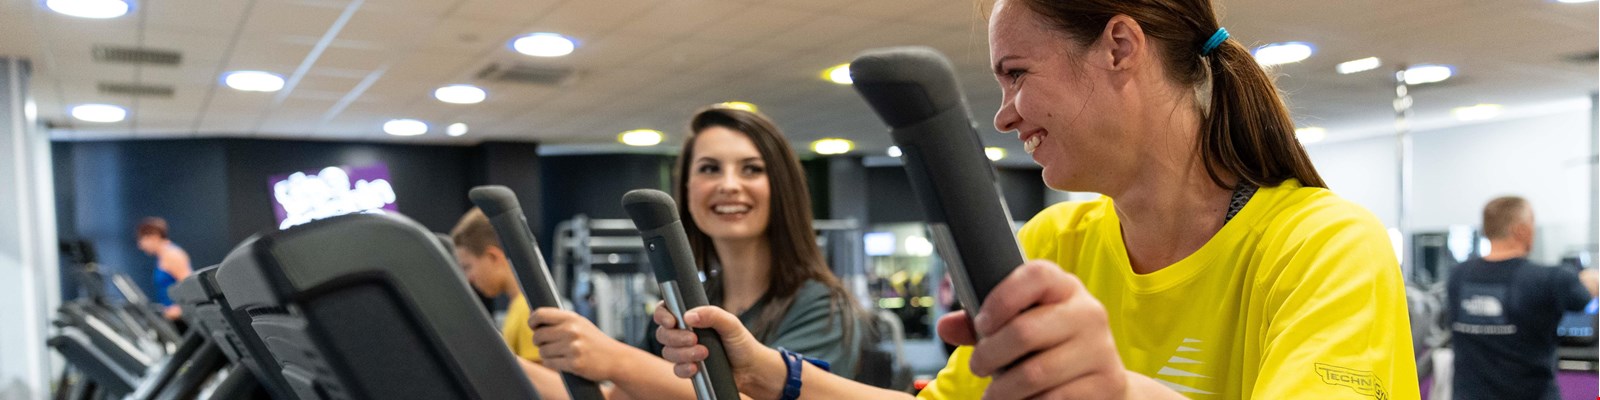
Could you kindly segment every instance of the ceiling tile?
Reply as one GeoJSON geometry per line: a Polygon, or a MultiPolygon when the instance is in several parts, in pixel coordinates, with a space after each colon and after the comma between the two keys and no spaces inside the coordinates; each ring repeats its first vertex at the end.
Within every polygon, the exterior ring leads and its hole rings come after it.
{"type": "Polygon", "coordinates": [[[549,13],[553,7],[564,1],[562,0],[468,0],[457,9],[453,16],[469,20],[500,23],[508,23],[520,25],[549,13]]]}
{"type": "Polygon", "coordinates": [[[663,2],[656,0],[610,0],[606,1],[568,1],[539,16],[528,28],[527,32],[556,32],[573,38],[581,46],[586,41],[612,31],[663,2]]]}
{"type": "Polygon", "coordinates": [[[162,0],[154,1],[137,2],[136,11],[145,14],[144,24],[148,27],[157,27],[165,31],[192,35],[198,38],[208,37],[224,39],[231,36],[241,22],[250,4],[248,0],[162,0]]]}
{"type": "Polygon", "coordinates": [[[344,6],[335,4],[302,2],[257,0],[245,25],[247,38],[263,35],[302,36],[321,37],[330,29],[344,11],[344,6]]]}
{"type": "Polygon", "coordinates": [[[697,40],[733,45],[742,45],[768,39],[774,34],[787,31],[821,17],[820,13],[768,5],[756,5],[737,11],[718,22],[705,24],[691,33],[690,37],[697,40]]]}
{"type": "Polygon", "coordinates": [[[619,27],[618,32],[639,36],[656,36],[673,38],[687,36],[695,33],[704,27],[720,23],[726,16],[750,8],[748,4],[719,0],[675,0],[662,3],[619,27]]]}

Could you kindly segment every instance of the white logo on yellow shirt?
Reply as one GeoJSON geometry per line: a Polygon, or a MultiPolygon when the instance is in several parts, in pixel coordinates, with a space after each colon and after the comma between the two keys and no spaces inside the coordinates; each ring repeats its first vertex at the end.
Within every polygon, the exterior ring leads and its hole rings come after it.
{"type": "MultiPolygon", "coordinates": [[[[1210,379],[1210,377],[1179,368],[1194,368],[1204,363],[1190,358],[1183,357],[1184,353],[1200,353],[1200,349],[1191,346],[1199,346],[1200,340],[1191,338],[1185,338],[1165,365],[1156,373],[1157,377],[1151,377],[1156,381],[1180,393],[1201,394],[1215,394],[1215,393],[1175,383],[1160,377],[1187,378],[1210,379]]],[[[1199,354],[1187,354],[1192,357],[1199,354]]]]}

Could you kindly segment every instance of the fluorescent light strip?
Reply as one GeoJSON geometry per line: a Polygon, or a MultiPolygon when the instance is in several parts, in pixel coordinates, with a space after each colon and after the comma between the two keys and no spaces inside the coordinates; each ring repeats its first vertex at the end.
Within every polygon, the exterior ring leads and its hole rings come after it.
{"type": "Polygon", "coordinates": [[[1363,59],[1353,60],[1338,64],[1336,67],[1337,72],[1341,74],[1352,74],[1372,70],[1381,66],[1381,60],[1376,57],[1368,57],[1363,59]]]}

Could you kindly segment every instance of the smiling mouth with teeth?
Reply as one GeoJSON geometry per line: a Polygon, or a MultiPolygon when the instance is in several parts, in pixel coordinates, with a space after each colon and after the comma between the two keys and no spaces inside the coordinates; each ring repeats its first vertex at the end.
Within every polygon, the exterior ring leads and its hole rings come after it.
{"type": "Polygon", "coordinates": [[[745,205],[719,205],[713,207],[713,212],[720,215],[734,214],[745,213],[750,211],[752,207],[745,205]]]}
{"type": "Polygon", "coordinates": [[[1032,154],[1036,150],[1041,143],[1044,135],[1036,135],[1028,137],[1023,143],[1025,153],[1032,154]]]}

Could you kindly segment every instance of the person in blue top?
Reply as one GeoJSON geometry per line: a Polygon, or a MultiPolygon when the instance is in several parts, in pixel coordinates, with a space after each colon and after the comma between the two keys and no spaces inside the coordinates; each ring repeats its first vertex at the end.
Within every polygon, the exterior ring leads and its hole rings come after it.
{"type": "Polygon", "coordinates": [[[163,316],[170,320],[176,320],[181,317],[181,309],[173,304],[167,292],[172,285],[187,278],[192,271],[189,255],[181,248],[170,240],[168,233],[168,224],[164,219],[156,217],[146,217],[135,229],[138,249],[156,258],[157,264],[152,273],[155,290],[151,297],[152,301],[160,304],[163,308],[163,316]]]}

